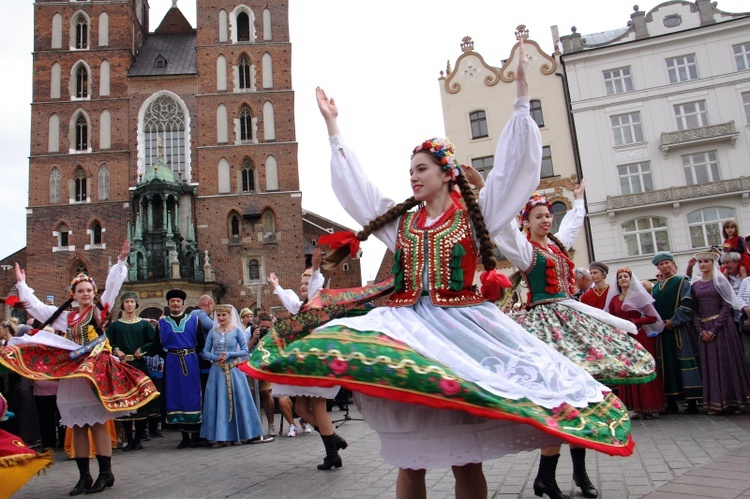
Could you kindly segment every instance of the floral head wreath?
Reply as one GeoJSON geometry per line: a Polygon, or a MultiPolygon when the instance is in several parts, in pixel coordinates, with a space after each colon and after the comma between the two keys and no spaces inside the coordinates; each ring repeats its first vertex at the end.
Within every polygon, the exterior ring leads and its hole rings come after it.
{"type": "Polygon", "coordinates": [[[71,297],[73,297],[75,288],[79,283],[84,282],[89,282],[93,288],[94,294],[98,293],[98,289],[95,281],[91,277],[84,273],[80,273],[74,277],[70,284],[69,293],[71,297]]]}
{"type": "Polygon", "coordinates": [[[535,192],[529,199],[524,208],[521,210],[520,215],[524,224],[528,222],[529,212],[536,206],[542,205],[547,206],[550,211],[552,211],[551,205],[547,198],[535,192]]]}
{"type": "Polygon", "coordinates": [[[413,149],[413,155],[419,152],[426,152],[432,155],[437,161],[444,171],[450,171],[453,179],[456,179],[461,173],[461,169],[459,164],[455,157],[455,150],[453,144],[445,139],[433,138],[424,141],[413,149]]]}

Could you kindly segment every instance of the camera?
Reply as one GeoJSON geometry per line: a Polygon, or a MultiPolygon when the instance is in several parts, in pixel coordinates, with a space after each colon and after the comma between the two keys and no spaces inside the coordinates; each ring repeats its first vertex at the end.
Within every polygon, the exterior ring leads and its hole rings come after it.
{"type": "Polygon", "coordinates": [[[259,338],[263,338],[269,331],[270,329],[267,327],[260,327],[259,330],[259,338]]]}

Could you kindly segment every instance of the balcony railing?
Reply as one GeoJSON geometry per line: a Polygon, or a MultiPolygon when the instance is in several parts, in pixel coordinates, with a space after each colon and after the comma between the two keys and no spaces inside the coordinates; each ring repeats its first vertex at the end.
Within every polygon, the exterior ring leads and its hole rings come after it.
{"type": "Polygon", "coordinates": [[[607,196],[607,211],[612,211],[658,204],[673,203],[685,200],[743,193],[750,193],[750,177],[744,175],[743,177],[696,185],[680,186],[634,194],[614,196],[607,196]]]}
{"type": "Polygon", "coordinates": [[[691,146],[703,143],[722,141],[729,141],[733,147],[739,134],[736,130],[734,120],[730,122],[702,127],[672,132],[662,132],[660,149],[666,158],[670,149],[691,146]]]}

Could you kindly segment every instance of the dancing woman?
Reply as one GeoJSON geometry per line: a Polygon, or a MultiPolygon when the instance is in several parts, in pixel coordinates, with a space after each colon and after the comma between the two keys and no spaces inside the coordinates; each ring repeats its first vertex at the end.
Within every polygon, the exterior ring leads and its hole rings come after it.
{"type": "MultiPolygon", "coordinates": [[[[274,384],[273,395],[295,397],[295,409],[298,415],[313,426],[320,434],[323,441],[326,453],[323,463],[317,465],[319,470],[328,470],[333,467],[339,468],[343,465],[338,450],[347,448],[348,444],[342,437],[335,433],[333,425],[327,411],[326,400],[335,398],[341,386],[323,387],[307,387],[295,385],[274,384]]],[[[300,289],[301,299],[291,290],[287,290],[281,287],[275,274],[271,273],[269,279],[274,292],[280,299],[285,307],[293,314],[297,314],[310,297],[314,297],[323,287],[324,279],[320,271],[322,257],[320,248],[315,248],[312,257],[312,268],[306,270],[301,277],[300,289]]]]}
{"type": "MultiPolygon", "coordinates": [[[[623,268],[616,271],[614,282],[610,283],[609,291],[604,309],[613,315],[631,322],[639,329],[635,338],[655,359],[657,354],[657,336],[663,329],[664,325],[653,305],[654,299],[649,291],[648,292],[629,268],[623,268]]],[[[619,387],[618,395],[628,408],[636,414],[630,417],[636,420],[639,416],[644,419],[649,419],[666,408],[667,402],[664,387],[663,378],[657,373],[657,377],[648,383],[625,385],[619,387]]]]}
{"type": "Polygon", "coordinates": [[[32,317],[43,323],[40,330],[49,325],[57,331],[64,331],[62,337],[42,331],[16,339],[10,347],[0,347],[0,363],[26,377],[33,379],[60,379],[57,402],[61,417],[61,424],[72,427],[76,459],[80,477],[70,495],[99,492],[114,484],[114,476],[111,470],[111,441],[104,423],[118,415],[129,414],[158,396],[158,392],[150,379],[137,369],[115,359],[101,327],[127,274],[126,262],[130,249],[129,241],[124,241],[118,260],[110,270],[101,300],[97,298],[97,286],[91,277],[82,273],[73,278],[69,289],[70,299],[59,307],[47,305],[41,302],[27,284],[24,270],[16,263],[15,270],[20,303],[32,317]],[[89,459],[87,453],[89,428],[93,437],[99,469],[99,476],[93,482],[89,469],[89,459]],[[78,306],[70,309],[74,301],[78,306]]]}
{"type": "MultiPolygon", "coordinates": [[[[567,253],[582,225],[585,214],[583,201],[584,189],[583,182],[574,190],[575,208],[564,217],[557,234],[551,234],[553,216],[550,203],[545,197],[535,194],[529,199],[521,214],[524,232],[518,230],[515,222],[507,224],[494,240],[505,257],[518,268],[528,288],[527,311],[514,315],[515,320],[530,333],[551,346],[591,374],[595,379],[607,384],[642,383],[655,378],[655,362],[652,356],[625,332],[637,333],[633,324],[572,299],[571,290],[574,284],[573,273],[575,266],[567,253]]],[[[534,484],[535,493],[539,496],[546,492],[551,498],[566,498],[556,483],[555,472],[559,458],[560,445],[543,449],[538,474],[534,484]]],[[[584,497],[598,497],[598,492],[589,479],[585,466],[585,449],[571,444],[575,483],[582,489],[584,497]]]]}
{"type": "MultiPolygon", "coordinates": [[[[617,455],[629,455],[632,451],[629,422],[620,401],[586,372],[521,328],[475,291],[472,281],[479,257],[486,268],[494,268],[491,237],[512,220],[516,206],[521,206],[538,182],[541,160],[541,143],[538,127],[530,117],[525,54],[520,43],[515,111],[500,140],[485,191],[477,202],[457,163],[453,146],[443,139],[429,139],[414,149],[410,169],[413,196],[400,205],[381,194],[367,179],[351,149],[344,142],[337,125],[338,106],[317,88],[318,104],[328,129],[332,151],[332,181],[337,197],[347,211],[365,229],[347,239],[352,243],[373,234],[394,252],[395,291],[385,307],[376,308],[363,316],[336,319],[302,337],[267,335],[250,359],[255,375],[284,383],[318,386],[341,385],[359,393],[358,402],[364,418],[380,437],[382,457],[399,468],[396,488],[398,497],[426,497],[425,475],[428,468],[451,466],[456,480],[456,498],[487,496],[487,485],[481,462],[517,451],[548,446],[563,439],[617,455]],[[454,201],[450,192],[458,184],[467,210],[454,201]],[[607,419],[607,433],[598,428],[607,419]]],[[[341,245],[333,256],[357,253],[356,244],[341,245]]],[[[378,147],[372,150],[386,158],[378,147]]]]}

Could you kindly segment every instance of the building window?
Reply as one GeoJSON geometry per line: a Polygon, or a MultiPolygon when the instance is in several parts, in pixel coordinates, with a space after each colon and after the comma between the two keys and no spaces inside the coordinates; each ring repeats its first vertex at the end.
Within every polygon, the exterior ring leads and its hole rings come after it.
{"type": "Polygon", "coordinates": [[[237,240],[239,239],[241,234],[240,229],[240,217],[235,212],[230,216],[229,225],[229,233],[230,239],[237,240]]]}
{"type": "Polygon", "coordinates": [[[84,49],[88,48],[88,25],[86,17],[82,14],[79,14],[76,20],[75,33],[75,49],[84,49]]]}
{"type": "Polygon", "coordinates": [[[530,114],[533,119],[539,127],[544,127],[544,121],[541,103],[539,100],[530,100],[530,114]]]}
{"type": "Polygon", "coordinates": [[[670,83],[676,83],[690,80],[698,78],[697,67],[694,53],[693,54],[666,59],[666,64],[670,83]]]}
{"type": "Polygon", "coordinates": [[[49,187],[50,191],[49,196],[49,203],[59,203],[61,196],[61,180],[62,176],[60,170],[55,166],[50,173],[49,187]]]}
{"type": "Polygon", "coordinates": [[[472,137],[473,139],[480,138],[488,136],[488,130],[486,118],[486,113],[483,111],[478,111],[470,113],[470,118],[472,137]]]}
{"type": "Polygon", "coordinates": [[[98,246],[102,246],[102,230],[101,226],[98,222],[94,222],[94,223],[91,229],[91,245],[98,246]]]}
{"type": "Polygon", "coordinates": [[[481,174],[484,179],[486,179],[494,164],[494,156],[486,156],[484,157],[476,158],[472,158],[472,166],[481,174]]]}
{"type": "Polygon", "coordinates": [[[716,207],[712,207],[692,212],[687,215],[687,221],[690,235],[691,245],[693,249],[708,247],[722,244],[723,239],[722,230],[723,223],[728,220],[735,220],[735,210],[730,208],[716,207]]]}
{"type": "Polygon", "coordinates": [[[250,141],[252,138],[251,127],[252,129],[252,117],[249,109],[247,106],[243,106],[240,113],[240,141],[250,141]]]}
{"type": "Polygon", "coordinates": [[[750,42],[736,45],[733,46],[733,52],[735,59],[738,71],[743,70],[750,69],[750,42]]]}
{"type": "Polygon", "coordinates": [[[639,142],[643,142],[643,126],[641,126],[641,112],[621,114],[610,116],[609,119],[612,124],[612,132],[615,137],[615,146],[622,146],[639,142]]]}
{"type": "Polygon", "coordinates": [[[75,130],[75,150],[80,151],[86,151],[88,147],[88,125],[85,117],[81,114],[76,121],[75,130]]]}
{"type": "Polygon", "coordinates": [[[88,275],[89,273],[87,267],[82,263],[78,263],[74,271],[73,276],[76,276],[82,273],[88,275]]]}
{"type": "Polygon", "coordinates": [[[248,273],[249,281],[260,281],[260,260],[253,258],[248,261],[248,273]]]}
{"type": "Polygon", "coordinates": [[[742,98],[745,115],[747,124],[750,124],[750,92],[745,92],[743,93],[742,94],[742,98]]]}
{"type": "Polygon", "coordinates": [[[718,160],[717,151],[709,151],[694,154],[682,155],[682,161],[686,184],[692,185],[721,181],[718,160]]]}
{"type": "Polygon", "coordinates": [[[603,71],[603,74],[607,96],[610,95],[631,92],[634,90],[633,82],[630,67],[626,67],[603,71]]]}
{"type": "Polygon", "coordinates": [[[64,223],[60,223],[58,227],[54,234],[57,238],[57,247],[63,249],[67,249],[70,245],[70,228],[64,223]]]}
{"type": "Polygon", "coordinates": [[[236,16],[237,26],[237,41],[241,42],[245,42],[250,41],[250,25],[248,13],[242,12],[236,16]]]}
{"type": "Polygon", "coordinates": [[[175,172],[186,172],[186,130],[184,113],[182,108],[174,99],[167,95],[160,95],[145,109],[143,127],[145,144],[145,167],[150,167],[156,163],[158,152],[162,154],[165,164],[175,172]]]}
{"type": "Polygon", "coordinates": [[[262,219],[263,229],[263,243],[271,243],[276,242],[276,233],[275,214],[270,210],[268,210],[263,213],[262,219]]]}
{"type": "Polygon", "coordinates": [[[549,177],[554,176],[554,172],[552,160],[551,150],[550,146],[543,146],[542,151],[541,174],[541,178],[549,177]]]}
{"type": "Polygon", "coordinates": [[[251,89],[250,75],[251,76],[250,68],[251,70],[249,59],[244,55],[240,57],[238,64],[239,74],[239,85],[240,89],[251,89]]]}
{"type": "Polygon", "coordinates": [[[86,177],[85,172],[82,168],[77,169],[74,181],[75,185],[75,202],[87,202],[87,181],[86,177]]]}
{"type": "Polygon", "coordinates": [[[109,199],[110,183],[110,176],[108,168],[106,163],[99,168],[97,179],[98,195],[98,200],[105,200],[109,199]]]}
{"type": "Polygon", "coordinates": [[[705,101],[694,101],[696,102],[691,102],[674,105],[674,111],[677,123],[678,130],[683,130],[702,127],[709,124],[708,118],[705,106],[705,101]]]}
{"type": "Polygon", "coordinates": [[[621,194],[635,194],[645,192],[653,191],[653,183],[650,162],[640,162],[631,164],[619,165],[617,166],[621,189],[621,194]]]}
{"type": "MultiPolygon", "coordinates": [[[[567,206],[565,203],[558,201],[551,204],[553,219],[552,228],[551,226],[550,232],[554,234],[558,232],[562,221],[567,211],[567,206]]],[[[565,248],[566,250],[569,248],[565,248]]]]}
{"type": "Polygon", "coordinates": [[[78,98],[86,98],[88,95],[88,70],[84,64],[79,64],[78,68],[76,72],[76,92],[75,96],[78,98]]]}
{"type": "Polygon", "coordinates": [[[659,251],[670,251],[667,223],[667,219],[660,217],[645,217],[632,220],[622,225],[624,240],[627,252],[627,256],[637,256],[650,254],[654,254],[659,251]]]}
{"type": "Polygon", "coordinates": [[[241,173],[242,192],[246,193],[255,192],[254,181],[254,171],[252,167],[252,163],[250,159],[247,158],[243,161],[241,173]]]}

